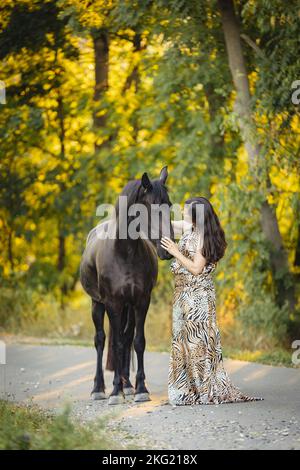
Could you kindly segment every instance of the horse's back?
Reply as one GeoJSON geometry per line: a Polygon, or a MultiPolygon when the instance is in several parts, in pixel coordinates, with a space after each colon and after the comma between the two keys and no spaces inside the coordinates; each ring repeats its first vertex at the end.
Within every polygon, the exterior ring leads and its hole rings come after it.
{"type": "Polygon", "coordinates": [[[107,221],[99,224],[90,231],[87,237],[86,246],[81,259],[80,268],[80,280],[84,289],[93,300],[101,301],[100,291],[99,290],[97,262],[97,257],[99,253],[104,252],[105,248],[105,236],[110,225],[110,221],[107,221]]]}

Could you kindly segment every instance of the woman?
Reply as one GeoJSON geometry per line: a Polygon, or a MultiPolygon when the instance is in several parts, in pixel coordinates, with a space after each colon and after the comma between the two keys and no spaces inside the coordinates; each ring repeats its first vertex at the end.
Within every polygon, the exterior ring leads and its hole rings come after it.
{"type": "Polygon", "coordinates": [[[168,390],[169,402],[174,405],[214,404],[261,400],[244,394],[232,384],[224,368],[219,330],[216,323],[215,291],[212,276],[217,263],[224,255],[226,247],[225,235],[218,218],[210,202],[201,196],[186,200],[184,222],[173,222],[175,233],[182,228],[184,233],[180,239],[178,245],[165,236],[160,243],[175,258],[171,264],[171,270],[175,276],[175,287],[173,309],[173,335],[170,361],[168,390]]]}

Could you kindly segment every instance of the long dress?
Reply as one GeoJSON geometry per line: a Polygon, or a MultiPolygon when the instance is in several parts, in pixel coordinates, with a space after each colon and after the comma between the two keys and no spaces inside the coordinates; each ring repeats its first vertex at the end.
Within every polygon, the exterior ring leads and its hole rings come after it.
{"type": "MultiPolygon", "coordinates": [[[[175,259],[171,262],[171,270],[175,276],[175,287],[173,303],[173,313],[172,344],[169,368],[168,389],[169,404],[177,405],[215,404],[261,400],[261,398],[251,397],[244,394],[235,386],[231,383],[223,364],[220,334],[216,321],[216,309],[215,292],[212,274],[215,269],[216,265],[211,263],[206,265],[200,275],[193,275],[175,259]]],[[[199,241],[199,232],[189,228],[182,236],[178,245],[181,253],[193,260],[199,241]]]]}

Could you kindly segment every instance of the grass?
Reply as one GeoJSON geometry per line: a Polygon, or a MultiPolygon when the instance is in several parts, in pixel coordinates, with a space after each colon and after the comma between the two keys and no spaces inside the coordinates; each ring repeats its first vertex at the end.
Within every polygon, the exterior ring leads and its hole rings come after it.
{"type": "MultiPolygon", "coordinates": [[[[69,302],[65,309],[61,309],[57,302],[52,298],[39,298],[37,306],[29,311],[27,306],[31,304],[26,297],[22,305],[17,308],[11,300],[2,304],[0,295],[0,334],[3,334],[5,341],[9,342],[10,338],[15,342],[31,344],[93,346],[94,328],[90,313],[91,307],[89,298],[79,290],[69,302]],[[12,313],[7,315],[8,310],[12,313]]],[[[228,328],[220,316],[219,320],[223,347],[224,357],[277,366],[295,367],[292,362],[292,350],[285,349],[277,342],[270,341],[266,334],[261,336],[260,342],[257,342],[257,336],[254,331],[249,331],[248,335],[244,334],[242,329],[234,323],[232,327],[228,328]]],[[[148,313],[145,331],[148,351],[168,352],[170,348],[172,327],[172,296],[161,293],[161,300],[157,303],[153,297],[148,313]]],[[[105,316],[105,328],[108,332],[108,320],[105,316]]]]}
{"type": "Polygon", "coordinates": [[[73,420],[70,415],[71,409],[66,407],[60,415],[54,415],[36,407],[16,404],[2,400],[0,400],[0,449],[5,450],[37,450],[41,449],[46,450],[85,450],[89,449],[98,450],[102,450],[120,449],[120,446],[106,427],[104,420],[98,420],[89,424],[83,425],[73,420]]]}
{"type": "Polygon", "coordinates": [[[297,368],[298,366],[294,365],[292,361],[292,356],[293,350],[290,351],[278,348],[271,351],[256,350],[252,351],[248,350],[243,350],[232,348],[227,348],[223,348],[224,357],[227,357],[233,359],[258,363],[275,366],[281,366],[297,368]]]}
{"type": "MultiPolygon", "coordinates": [[[[296,368],[300,367],[292,363],[292,354],[295,350],[288,350],[280,348],[273,348],[268,351],[258,349],[254,350],[230,347],[226,346],[226,341],[223,350],[224,357],[243,361],[254,362],[268,365],[289,367],[296,368]]],[[[93,347],[93,339],[88,340],[64,337],[66,338],[49,338],[29,337],[21,335],[3,335],[2,337],[7,343],[11,342],[21,344],[29,344],[59,346],[66,345],[84,347],[93,347]]],[[[147,344],[147,351],[154,352],[164,352],[168,353],[170,348],[170,339],[168,344],[157,345],[155,344],[147,344]]]]}

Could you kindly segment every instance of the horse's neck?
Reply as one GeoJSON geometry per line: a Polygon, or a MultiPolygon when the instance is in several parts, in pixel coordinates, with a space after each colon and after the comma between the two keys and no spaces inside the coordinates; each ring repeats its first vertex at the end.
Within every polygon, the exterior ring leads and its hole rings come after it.
{"type": "Polygon", "coordinates": [[[123,257],[127,259],[130,258],[134,259],[137,255],[138,253],[142,253],[147,251],[146,245],[142,242],[144,241],[139,238],[135,240],[128,238],[129,239],[124,239],[116,238],[115,241],[115,246],[117,250],[123,257]]]}
{"type": "MultiPolygon", "coordinates": [[[[97,225],[97,226],[92,229],[88,236],[87,240],[87,244],[88,244],[98,237],[99,238],[106,237],[110,238],[110,234],[115,241],[115,245],[120,253],[124,254],[126,258],[130,257],[134,257],[138,251],[146,254],[150,253],[153,258],[157,256],[155,247],[149,239],[141,238],[134,240],[130,238],[123,239],[118,237],[118,231],[117,227],[116,220],[111,219],[97,225]]],[[[127,234],[128,232],[128,226],[127,228],[127,234]]]]}
{"type": "Polygon", "coordinates": [[[144,244],[144,249],[148,252],[150,252],[156,259],[157,255],[156,249],[155,247],[151,241],[147,239],[142,239],[142,243],[144,244]]]}
{"type": "Polygon", "coordinates": [[[117,236],[115,240],[115,245],[118,251],[126,257],[127,259],[136,257],[138,254],[146,259],[146,257],[150,255],[151,257],[156,258],[157,256],[156,250],[152,242],[148,239],[140,237],[136,239],[129,238],[123,239],[117,236]]]}
{"type": "Polygon", "coordinates": [[[87,245],[94,242],[96,238],[97,239],[114,238],[116,233],[116,227],[115,223],[113,219],[109,219],[100,223],[89,232],[86,242],[86,246],[87,245]]]}

